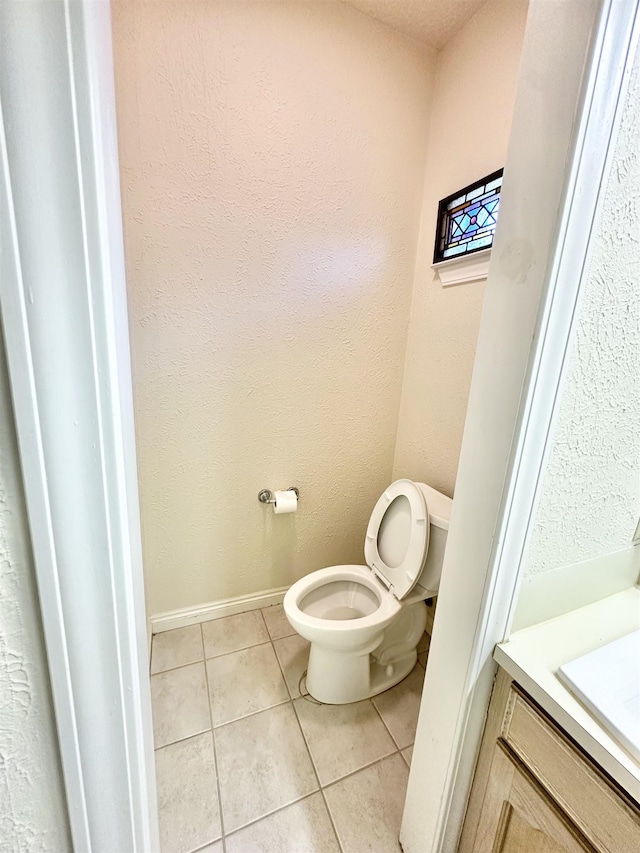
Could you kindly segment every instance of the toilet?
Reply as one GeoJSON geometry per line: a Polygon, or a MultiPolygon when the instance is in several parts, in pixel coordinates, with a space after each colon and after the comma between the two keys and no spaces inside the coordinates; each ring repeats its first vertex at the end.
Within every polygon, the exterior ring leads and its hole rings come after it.
{"type": "Polygon", "coordinates": [[[310,695],[322,703],[343,704],[368,698],[392,687],[409,674],[417,661],[416,649],[426,625],[426,600],[437,594],[453,500],[425,484],[401,478],[391,484],[380,497],[372,512],[366,534],[364,552],[367,565],[339,565],[315,571],[293,584],[284,597],[284,611],[292,627],[311,643],[306,683],[310,695]]]}

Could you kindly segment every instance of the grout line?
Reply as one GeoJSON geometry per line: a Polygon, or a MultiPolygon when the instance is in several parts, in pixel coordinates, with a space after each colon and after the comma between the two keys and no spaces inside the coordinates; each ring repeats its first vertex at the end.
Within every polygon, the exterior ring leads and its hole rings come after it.
{"type": "Polygon", "coordinates": [[[375,696],[371,697],[371,703],[379,717],[385,729],[388,733],[392,740],[392,741],[396,746],[398,751],[400,751],[400,747],[397,741],[386,722],[381,712],[376,705],[374,700],[375,696]]]}
{"type": "Polygon", "coordinates": [[[154,753],[160,750],[178,743],[181,743],[192,738],[205,734],[213,729],[207,728],[176,739],[164,744],[157,746],[154,745],[154,753]]]}
{"type": "Polygon", "coordinates": [[[290,697],[274,704],[246,714],[236,718],[218,724],[212,725],[213,730],[217,730],[228,725],[230,725],[239,721],[244,720],[262,713],[284,705],[292,701],[290,697]]]}
{"type": "MultiPolygon", "coordinates": [[[[152,634],[151,639],[151,651],[149,663],[149,676],[151,677],[157,675],[197,663],[203,662],[205,660],[204,649],[204,644],[202,630],[200,630],[200,640],[202,657],[198,659],[164,669],[159,670],[156,672],[152,672],[153,656],[153,648],[157,634],[152,634]]],[[[171,630],[181,630],[180,628],[171,630]]],[[[171,632],[162,632],[166,634],[171,632]]],[[[184,626],[188,628],[192,626],[184,626]]]]}
{"type": "Polygon", "coordinates": [[[211,655],[207,657],[205,653],[204,661],[206,662],[242,652],[247,650],[251,648],[255,648],[264,645],[266,645],[271,642],[270,638],[256,643],[252,643],[246,646],[236,649],[218,654],[211,655]]]}
{"type": "Polygon", "coordinates": [[[315,762],[306,736],[298,715],[295,704],[292,699],[293,710],[306,749],[318,784],[318,790],[321,790],[323,786],[320,780],[319,773],[315,762]]]}
{"type": "Polygon", "coordinates": [[[225,851],[224,842],[224,838],[220,837],[201,846],[191,850],[187,853],[200,853],[210,847],[210,846],[219,842],[222,843],[223,849],[225,851]]]}
{"type": "MultiPolygon", "coordinates": [[[[284,668],[281,662],[275,647],[275,642],[272,640],[271,642],[275,656],[287,690],[291,701],[293,701],[301,696],[299,692],[297,696],[293,696],[292,691],[290,687],[284,671],[284,668]]],[[[284,639],[283,637],[278,639],[284,639]]]]}
{"type": "Polygon", "coordinates": [[[320,791],[316,790],[295,799],[290,802],[276,808],[271,811],[256,818],[229,832],[226,837],[230,837],[244,830],[245,829],[258,823],[265,819],[275,815],[284,810],[294,805],[296,805],[320,793],[320,791]]]}
{"type": "MultiPolygon", "coordinates": [[[[257,611],[247,611],[260,613],[267,635],[267,639],[257,642],[235,649],[217,654],[207,655],[204,645],[204,641],[202,627],[207,622],[196,623],[200,628],[202,657],[198,659],[162,669],[155,672],[151,672],[151,668],[153,655],[153,643],[156,635],[152,635],[152,652],[149,664],[149,677],[159,675],[199,663],[205,663],[210,660],[238,653],[250,648],[254,648],[261,645],[264,645],[296,635],[296,631],[281,637],[273,638],[270,633],[261,609],[257,611]]],[[[207,621],[221,622],[221,619],[207,621]]],[[[243,614],[234,614],[237,615],[245,615],[243,614]]]]}
{"type": "MultiPolygon", "coordinates": [[[[309,746],[296,711],[294,699],[289,691],[290,695],[290,700],[296,721],[303,739],[318,785],[319,791],[321,788],[320,780],[318,774],[309,746]]],[[[284,673],[284,669],[276,655],[276,656],[283,680],[287,683],[284,673]]],[[[274,649],[274,655],[275,653],[275,647],[274,649]]],[[[287,684],[287,689],[289,689],[287,684]]]]}
{"type": "Polygon", "coordinates": [[[294,631],[293,633],[280,636],[276,637],[270,637],[271,642],[276,642],[278,641],[287,639],[294,636],[301,636],[294,631]]]}
{"type": "MultiPolygon", "coordinates": [[[[406,746],[402,747],[399,745],[397,740],[394,736],[391,730],[387,724],[381,712],[378,708],[375,702],[376,697],[383,695],[388,691],[384,691],[380,694],[376,694],[371,697],[371,701],[383,724],[391,737],[393,741],[396,745],[399,752],[403,749],[405,749],[412,745],[415,741],[415,730],[414,733],[414,739],[411,744],[407,744],[406,746]]],[[[408,678],[414,671],[415,673],[416,666],[420,665],[422,669],[426,672],[426,668],[421,665],[417,659],[416,664],[411,672],[404,678],[408,678]]],[[[424,689],[424,680],[423,685],[421,691],[421,696],[424,689]]],[[[399,685],[403,682],[398,682],[399,685]]],[[[416,726],[417,729],[417,723],[416,726]]]]}
{"type": "Polygon", "coordinates": [[[312,767],[318,783],[318,791],[322,798],[331,826],[333,830],[340,853],[344,853],[342,844],[332,812],[326,799],[323,786],[320,780],[319,774],[314,760],[305,734],[296,709],[295,703],[292,701],[293,708],[295,717],[297,722],[305,745],[307,750],[312,767]]]}
{"type": "Polygon", "coordinates": [[[265,608],[259,608],[257,612],[260,613],[261,619],[262,617],[262,622],[269,637],[270,637],[269,629],[268,628],[266,621],[264,617],[263,610],[265,608]]]}
{"type": "Polygon", "coordinates": [[[200,633],[199,631],[202,654],[202,658],[204,661],[205,657],[204,636],[203,634],[202,623],[199,623],[200,627],[200,633]]]}
{"type": "Polygon", "coordinates": [[[400,749],[396,748],[390,752],[371,761],[329,782],[322,786],[323,790],[333,786],[339,782],[341,782],[354,775],[369,768],[394,755],[402,753],[400,749]]]}
{"type": "MultiPolygon", "coordinates": [[[[215,741],[215,737],[213,729],[213,722],[212,699],[209,682],[207,668],[205,664],[205,677],[211,729],[211,737],[215,771],[216,775],[216,789],[218,804],[221,836],[223,853],[226,853],[226,846],[221,792],[220,777],[218,766],[217,754],[215,741]]],[[[202,633],[202,623],[200,623],[202,639],[204,646],[204,641],[202,633]]]]}
{"type": "Polygon", "coordinates": [[[413,744],[410,745],[400,750],[400,754],[403,759],[407,765],[410,770],[411,764],[411,762],[407,760],[403,753],[408,749],[413,748],[413,744]]]}
{"type": "MultiPolygon", "coordinates": [[[[215,741],[213,741],[214,759],[216,766],[216,770],[222,837],[208,842],[190,853],[196,853],[216,841],[222,841],[224,851],[226,849],[225,839],[287,808],[310,798],[316,794],[321,794],[333,830],[336,836],[338,845],[342,851],[342,847],[329,805],[324,794],[325,790],[334,786],[341,782],[394,756],[399,755],[404,764],[407,764],[401,749],[396,749],[390,753],[364,765],[324,785],[321,785],[305,736],[297,716],[294,705],[294,713],[302,734],[318,784],[318,789],[295,799],[276,808],[236,828],[230,833],[224,834],[220,792],[219,791],[219,778],[217,768],[217,756],[215,750],[215,741]]],[[[289,700],[287,704],[295,705],[293,700],[289,700]]],[[[405,749],[414,744],[409,744],[405,749]]],[[[207,730],[204,734],[212,730],[207,730]]]]}
{"type": "Polygon", "coordinates": [[[296,799],[252,820],[240,827],[235,828],[229,835],[233,835],[250,826],[285,809],[320,793],[336,839],[340,852],[343,853],[343,847],[324,790],[337,784],[398,754],[404,765],[408,764],[402,754],[402,749],[408,749],[413,743],[401,748],[394,737],[374,701],[375,697],[370,697],[371,702],[396,748],[392,752],[358,768],[325,785],[321,784],[319,774],[297,711],[295,702],[300,696],[293,696],[285,674],[284,667],[279,658],[275,646],[276,640],[283,640],[287,637],[271,638],[261,608],[260,613],[268,635],[268,640],[208,658],[204,656],[203,623],[199,623],[203,653],[203,659],[155,673],[157,675],[200,663],[204,665],[207,696],[209,708],[210,728],[189,735],[157,748],[154,752],[179,742],[210,732],[212,745],[216,778],[216,789],[220,820],[221,839],[215,839],[196,849],[191,853],[197,853],[205,847],[220,840],[224,851],[226,853],[226,838],[222,805],[221,788],[215,740],[215,730],[242,720],[287,704],[291,704],[318,786],[317,790],[296,799]],[[207,661],[222,657],[267,644],[271,644],[280,673],[290,698],[271,706],[214,726],[212,699],[208,675],[207,661]]]}
{"type": "Polygon", "coordinates": [[[324,789],[321,788],[320,793],[322,797],[328,817],[333,830],[340,853],[344,853],[344,849],[335,823],[334,818],[326,798],[325,794],[324,789]]]}
{"type": "MultiPolygon", "coordinates": [[[[342,845],[334,820],[333,816],[328,805],[314,760],[296,709],[296,706],[292,696],[291,701],[292,709],[300,731],[318,786],[331,826],[333,830],[340,853],[344,853],[342,845]]],[[[288,690],[289,689],[282,665],[276,653],[276,657],[284,680],[288,690]]]]}
{"type": "MultiPolygon", "coordinates": [[[[153,673],[149,673],[150,677],[160,675],[190,666],[193,666],[200,663],[205,664],[210,661],[245,651],[249,649],[270,644],[273,645],[273,640],[269,639],[269,640],[259,642],[228,652],[192,661],[167,668],[153,673]]],[[[285,638],[277,638],[280,639],[287,639],[285,638]]]]}
{"type": "Polygon", "coordinates": [[[270,642],[270,634],[261,608],[241,612],[217,619],[213,619],[205,620],[199,623],[201,628],[204,660],[209,660],[213,658],[222,657],[240,651],[270,642]],[[231,619],[240,616],[248,615],[250,613],[255,613],[260,614],[262,625],[267,635],[267,639],[256,643],[251,643],[248,645],[219,654],[207,655],[206,646],[204,640],[204,626],[212,622],[219,624],[225,621],[225,619],[231,619]]]}
{"type": "Polygon", "coordinates": [[[266,813],[229,832],[225,837],[230,837],[247,828],[290,807],[310,798],[317,794],[321,794],[341,851],[342,848],[334,822],[332,814],[323,792],[328,788],[332,787],[343,781],[392,757],[397,754],[406,766],[406,762],[401,754],[401,750],[394,750],[394,751],[359,768],[333,781],[322,787],[303,796],[293,800],[266,813]]]}
{"type": "Polygon", "coordinates": [[[174,672],[175,671],[189,666],[193,666],[197,664],[203,664],[206,662],[203,657],[202,659],[197,660],[181,664],[164,669],[157,672],[150,673],[150,678],[170,672],[174,672]]]}
{"type": "Polygon", "coordinates": [[[269,639],[269,640],[259,642],[235,650],[212,656],[203,658],[174,666],[152,673],[150,671],[150,677],[164,674],[168,672],[172,672],[189,666],[193,666],[200,663],[205,664],[212,660],[216,660],[220,658],[245,651],[251,648],[255,648],[274,642],[269,639]]]}
{"type": "Polygon", "coordinates": [[[266,619],[264,615],[264,611],[270,609],[271,607],[282,606],[282,604],[277,605],[270,605],[264,608],[261,608],[260,610],[267,633],[272,644],[274,640],[283,639],[290,636],[294,636],[297,632],[294,630],[289,634],[283,636],[277,637],[272,636],[266,619]]]}
{"type": "MultiPolygon", "coordinates": [[[[398,755],[403,763],[406,764],[399,748],[392,752],[365,765],[325,785],[322,790],[325,790],[333,787],[351,777],[357,774],[389,759],[396,755],[398,755]]],[[[405,749],[414,744],[411,744],[403,749],[405,749]]]]}
{"type": "MultiPolygon", "coordinates": [[[[341,853],[343,853],[343,848],[334,820],[333,816],[325,795],[325,789],[338,783],[395,755],[398,755],[405,766],[407,763],[401,753],[401,749],[384,720],[380,712],[373,702],[374,697],[370,697],[371,703],[382,722],[385,729],[388,733],[395,748],[394,750],[386,755],[358,768],[326,785],[322,785],[311,751],[297,712],[296,701],[292,696],[291,701],[296,718],[319,785],[319,789],[323,799],[341,853]]],[[[276,653],[277,659],[284,679],[284,670],[276,653]]],[[[405,749],[413,745],[413,742],[402,748],[405,749]]]]}

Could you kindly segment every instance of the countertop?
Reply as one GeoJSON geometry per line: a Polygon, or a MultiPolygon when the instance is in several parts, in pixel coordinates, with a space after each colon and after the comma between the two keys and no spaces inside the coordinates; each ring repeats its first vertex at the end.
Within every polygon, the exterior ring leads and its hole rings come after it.
{"type": "Polygon", "coordinates": [[[640,588],[634,587],[543,623],[514,633],[507,642],[497,645],[494,654],[495,660],[621,787],[640,804],[640,765],[625,749],[620,746],[559,680],[556,674],[560,666],[640,628],[640,588]]]}

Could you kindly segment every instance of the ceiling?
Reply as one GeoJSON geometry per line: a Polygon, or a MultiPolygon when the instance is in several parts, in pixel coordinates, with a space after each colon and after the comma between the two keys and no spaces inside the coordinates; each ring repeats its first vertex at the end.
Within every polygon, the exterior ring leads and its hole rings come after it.
{"type": "Polygon", "coordinates": [[[416,39],[436,49],[443,47],[457,31],[461,29],[464,25],[487,0],[342,0],[364,13],[379,20],[405,35],[416,39]]]}

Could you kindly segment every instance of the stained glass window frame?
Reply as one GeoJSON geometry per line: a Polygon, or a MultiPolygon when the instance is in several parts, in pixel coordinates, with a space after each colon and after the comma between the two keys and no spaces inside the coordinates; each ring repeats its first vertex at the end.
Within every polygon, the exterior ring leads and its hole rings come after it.
{"type": "Polygon", "coordinates": [[[500,169],[444,198],[439,203],[438,209],[436,237],[433,264],[456,259],[460,259],[492,247],[499,208],[503,174],[504,169],[500,169]],[[481,211],[486,215],[485,220],[475,228],[477,221],[473,216],[481,211]],[[465,212],[469,221],[467,228],[462,228],[465,212]],[[457,241],[452,240],[453,236],[458,237],[457,241]],[[489,201],[489,207],[485,206],[489,201]]]}

